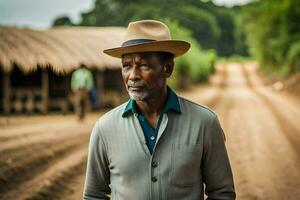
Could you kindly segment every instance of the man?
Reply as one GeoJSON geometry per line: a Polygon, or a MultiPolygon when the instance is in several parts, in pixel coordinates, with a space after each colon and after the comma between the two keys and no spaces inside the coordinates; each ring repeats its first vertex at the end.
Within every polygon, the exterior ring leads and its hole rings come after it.
{"type": "Polygon", "coordinates": [[[73,102],[74,100],[74,106],[75,112],[78,116],[79,120],[83,120],[84,119],[89,99],[89,93],[93,88],[94,87],[93,76],[91,72],[87,69],[85,65],[82,64],[78,69],[74,71],[71,77],[71,87],[74,97],[73,102]]]}
{"type": "Polygon", "coordinates": [[[223,132],[215,113],[207,108],[178,96],[166,85],[166,79],[171,76],[174,64],[173,58],[184,54],[191,46],[185,41],[172,40],[167,26],[159,21],[145,20],[134,22],[129,24],[124,42],[121,47],[105,50],[105,53],[114,57],[122,58],[122,75],[130,97],[129,101],[107,113],[99,119],[94,128],[90,140],[86,178],[83,198],[87,200],[109,199],[110,193],[113,200],[197,200],[204,199],[204,189],[208,199],[235,199],[234,187],[232,173],[224,142],[223,132]]]}

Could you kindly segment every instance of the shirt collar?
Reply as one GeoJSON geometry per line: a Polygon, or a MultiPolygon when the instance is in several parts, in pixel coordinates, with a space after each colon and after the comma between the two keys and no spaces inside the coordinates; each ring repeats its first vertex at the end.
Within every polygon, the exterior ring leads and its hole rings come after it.
{"type": "MultiPolygon", "coordinates": [[[[178,97],[174,91],[168,86],[167,89],[167,100],[165,104],[163,109],[163,113],[165,113],[171,110],[172,110],[180,114],[181,112],[181,110],[179,102],[178,97]]],[[[127,104],[122,115],[122,117],[128,116],[126,115],[129,113],[137,113],[138,111],[135,100],[130,99],[127,104]]]]}

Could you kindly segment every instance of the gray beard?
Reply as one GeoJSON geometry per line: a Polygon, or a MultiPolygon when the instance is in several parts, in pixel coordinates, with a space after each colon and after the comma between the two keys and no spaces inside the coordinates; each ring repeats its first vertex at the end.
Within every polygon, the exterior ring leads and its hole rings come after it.
{"type": "Polygon", "coordinates": [[[135,100],[136,101],[143,101],[147,99],[147,97],[151,96],[150,95],[148,91],[147,93],[146,91],[142,93],[138,93],[130,91],[128,91],[128,93],[131,99],[135,100]]]}
{"type": "MultiPolygon", "coordinates": [[[[132,99],[136,101],[145,101],[147,99],[151,98],[153,94],[151,94],[151,92],[150,88],[146,87],[144,90],[144,91],[138,93],[136,92],[130,91],[129,89],[127,90],[130,97],[132,99]]],[[[127,88],[128,86],[129,85],[135,86],[134,85],[132,82],[128,81],[130,83],[127,83],[127,88]]],[[[161,86],[165,84],[165,81],[160,81],[159,83],[161,86]]],[[[142,85],[146,85],[143,81],[139,82],[140,86],[142,83],[142,85]]]]}

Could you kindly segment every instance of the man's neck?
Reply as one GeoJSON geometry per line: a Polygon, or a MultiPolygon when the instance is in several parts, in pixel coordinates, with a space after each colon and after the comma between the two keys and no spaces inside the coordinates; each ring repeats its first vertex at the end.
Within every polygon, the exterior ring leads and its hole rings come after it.
{"type": "Polygon", "coordinates": [[[164,105],[167,99],[167,88],[164,88],[161,93],[158,93],[161,95],[158,95],[148,100],[144,101],[136,101],[137,106],[140,112],[147,118],[153,118],[159,117],[162,112],[164,105]]]}

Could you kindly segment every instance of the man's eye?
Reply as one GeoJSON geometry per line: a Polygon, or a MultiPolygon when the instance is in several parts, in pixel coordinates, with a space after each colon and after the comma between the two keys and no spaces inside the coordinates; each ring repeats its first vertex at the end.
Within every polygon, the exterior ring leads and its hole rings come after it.
{"type": "Polygon", "coordinates": [[[150,67],[149,64],[143,63],[139,65],[141,66],[139,67],[150,67]]]}

